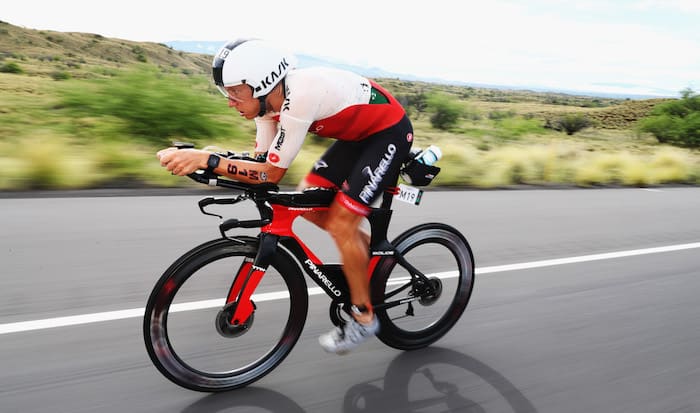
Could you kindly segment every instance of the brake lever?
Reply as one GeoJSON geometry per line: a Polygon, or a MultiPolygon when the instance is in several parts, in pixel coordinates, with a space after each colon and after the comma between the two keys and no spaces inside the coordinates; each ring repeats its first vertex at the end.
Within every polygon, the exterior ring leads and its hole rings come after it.
{"type": "Polygon", "coordinates": [[[219,218],[223,220],[223,216],[213,213],[209,212],[205,210],[206,207],[213,204],[222,205],[228,205],[235,204],[245,200],[249,197],[242,195],[240,195],[234,198],[220,198],[208,197],[201,199],[198,203],[201,212],[205,215],[214,216],[219,218]]]}
{"type": "Polygon", "coordinates": [[[212,197],[208,197],[200,200],[198,203],[199,208],[202,214],[212,216],[218,217],[219,219],[223,219],[223,216],[222,216],[218,214],[208,212],[204,209],[208,206],[215,203],[216,199],[212,197]]]}

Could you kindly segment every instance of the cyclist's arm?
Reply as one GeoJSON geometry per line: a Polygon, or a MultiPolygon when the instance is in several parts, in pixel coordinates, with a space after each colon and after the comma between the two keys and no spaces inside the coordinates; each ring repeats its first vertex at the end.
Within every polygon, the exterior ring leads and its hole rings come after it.
{"type": "Polygon", "coordinates": [[[225,176],[231,179],[241,182],[254,184],[265,183],[272,183],[277,184],[282,179],[288,168],[281,168],[273,165],[269,162],[262,162],[248,161],[236,159],[230,159],[222,158],[218,167],[214,169],[214,174],[225,176]]]}
{"type": "MultiPolygon", "coordinates": [[[[267,119],[262,119],[260,126],[265,128],[258,142],[259,136],[256,132],[256,154],[266,152],[259,145],[268,145],[267,150],[268,154],[266,162],[258,162],[221,158],[218,167],[214,169],[214,173],[245,183],[279,183],[285,174],[289,166],[300,150],[312,121],[303,118],[312,118],[311,112],[315,109],[301,105],[294,111],[298,113],[296,117],[284,110],[279,119],[279,128],[275,127],[276,133],[270,143],[266,143],[266,136],[271,129],[271,124],[267,123],[267,119]]],[[[210,152],[192,149],[185,149],[177,150],[171,148],[159,152],[158,156],[163,166],[176,175],[185,176],[199,169],[207,169],[210,152]]]]}
{"type": "Polygon", "coordinates": [[[278,121],[271,117],[267,116],[263,117],[257,117],[254,119],[256,126],[255,154],[256,156],[267,152],[273,140],[276,136],[278,132],[278,121]]]}
{"type": "Polygon", "coordinates": [[[268,151],[267,161],[276,167],[287,169],[300,151],[307,134],[312,121],[293,116],[287,112],[283,112],[280,116],[279,121],[280,126],[277,134],[273,140],[268,151]]]}
{"type": "Polygon", "coordinates": [[[260,183],[265,182],[278,183],[283,177],[291,163],[297,155],[301,148],[307,133],[308,129],[312,122],[296,118],[283,113],[279,118],[279,122],[273,119],[263,118],[256,118],[256,154],[267,152],[267,162],[263,163],[230,159],[222,159],[215,173],[220,173],[232,179],[248,183],[260,183]],[[274,131],[272,138],[267,137],[274,131]]]}
{"type": "MultiPolygon", "coordinates": [[[[215,174],[227,177],[241,182],[254,184],[263,183],[278,183],[282,178],[286,172],[287,168],[281,168],[273,165],[268,162],[260,162],[231,159],[220,157],[219,164],[213,171],[215,174]]],[[[207,169],[210,152],[196,149],[184,149],[168,148],[158,152],[157,156],[162,166],[176,175],[183,176],[188,175],[198,170],[203,170],[207,169]]]]}

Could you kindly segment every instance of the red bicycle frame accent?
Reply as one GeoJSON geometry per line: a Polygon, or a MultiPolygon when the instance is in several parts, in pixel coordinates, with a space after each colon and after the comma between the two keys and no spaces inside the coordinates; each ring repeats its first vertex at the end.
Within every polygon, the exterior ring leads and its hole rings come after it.
{"type": "MultiPolygon", "coordinates": [[[[269,263],[260,259],[262,255],[258,254],[255,260],[246,259],[237,272],[227,297],[226,303],[238,302],[230,320],[233,325],[243,324],[250,316],[255,308],[251,297],[265,273],[269,263]]],[[[300,216],[309,212],[326,211],[329,207],[290,207],[276,204],[272,204],[272,221],[261,228],[261,234],[273,235],[277,238],[285,237],[293,239],[302,250],[306,257],[318,266],[323,265],[321,261],[293,231],[293,222],[300,216]]]]}
{"type": "Polygon", "coordinates": [[[261,232],[277,235],[281,237],[291,237],[300,245],[306,255],[316,264],[322,264],[322,262],[294,232],[292,227],[296,218],[309,212],[314,212],[327,211],[329,207],[290,207],[276,204],[272,204],[273,216],[273,220],[268,225],[261,227],[261,232]]]}

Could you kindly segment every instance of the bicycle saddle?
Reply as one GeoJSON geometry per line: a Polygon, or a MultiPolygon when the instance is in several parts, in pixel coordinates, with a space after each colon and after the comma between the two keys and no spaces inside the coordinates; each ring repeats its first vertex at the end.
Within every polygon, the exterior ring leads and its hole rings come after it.
{"type": "Polygon", "coordinates": [[[270,199],[270,203],[293,207],[318,207],[329,206],[338,191],[334,189],[314,187],[305,189],[303,192],[281,192],[275,195],[274,199],[270,199]]]}

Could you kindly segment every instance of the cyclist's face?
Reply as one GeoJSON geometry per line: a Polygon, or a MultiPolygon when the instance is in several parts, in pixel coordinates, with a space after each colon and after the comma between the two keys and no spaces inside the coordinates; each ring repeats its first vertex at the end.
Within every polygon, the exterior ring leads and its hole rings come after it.
{"type": "Polygon", "coordinates": [[[249,119],[256,117],[259,109],[257,107],[259,104],[258,100],[252,96],[252,90],[250,86],[243,84],[240,85],[225,87],[228,97],[229,107],[234,107],[239,111],[241,115],[249,119]]]}

